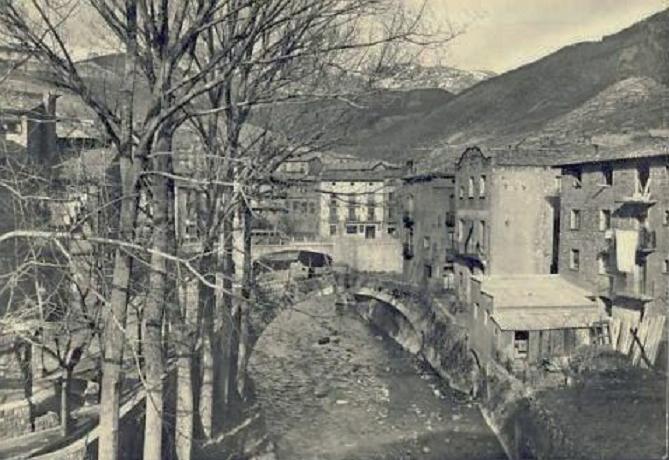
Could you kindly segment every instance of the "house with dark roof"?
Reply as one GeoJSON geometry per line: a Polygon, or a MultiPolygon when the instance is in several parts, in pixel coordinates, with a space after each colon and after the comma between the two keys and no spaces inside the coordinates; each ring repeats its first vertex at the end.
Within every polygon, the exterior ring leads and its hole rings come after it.
{"type": "Polygon", "coordinates": [[[339,237],[372,239],[384,237],[396,238],[398,220],[390,205],[404,172],[403,167],[383,161],[371,161],[347,159],[333,163],[326,164],[319,177],[320,207],[320,236],[324,238],[339,237]]]}
{"type": "Polygon", "coordinates": [[[519,149],[482,150],[477,147],[470,147],[464,151],[455,166],[456,215],[455,220],[455,289],[459,299],[465,303],[470,303],[471,277],[481,275],[548,274],[557,272],[556,233],[559,210],[553,197],[556,195],[556,172],[551,166],[555,157],[519,149]]]}
{"type": "Polygon", "coordinates": [[[655,138],[640,141],[630,145],[612,146],[591,146],[586,150],[566,157],[555,166],[562,176],[560,198],[561,217],[559,247],[559,270],[562,275],[573,283],[586,289],[603,305],[613,318],[621,321],[623,330],[636,329],[645,316],[665,314],[669,295],[669,143],[664,139],[655,138]]]}
{"type": "Polygon", "coordinates": [[[455,176],[452,168],[431,169],[420,163],[412,166],[408,173],[402,178],[402,184],[396,194],[401,216],[401,223],[399,227],[400,238],[403,244],[403,276],[407,282],[437,290],[450,289],[453,285],[453,264],[455,212],[455,176]]]}

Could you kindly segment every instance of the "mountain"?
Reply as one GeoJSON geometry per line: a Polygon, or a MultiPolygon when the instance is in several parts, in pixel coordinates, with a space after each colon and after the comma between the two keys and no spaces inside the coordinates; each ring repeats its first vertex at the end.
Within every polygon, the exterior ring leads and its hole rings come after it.
{"type": "MultiPolygon", "coordinates": [[[[663,90],[669,83],[669,10],[665,10],[614,34],[597,41],[580,43],[566,47],[535,62],[478,83],[430,112],[427,116],[388,124],[378,133],[365,132],[365,137],[352,134],[349,142],[341,147],[359,155],[391,159],[405,157],[408,151],[415,155],[436,145],[461,144],[505,145],[544,133],[551,134],[562,123],[571,123],[572,128],[579,128],[579,118],[586,121],[577,135],[583,135],[587,126],[599,133],[609,132],[614,133],[625,128],[627,113],[626,104],[645,99],[634,99],[636,85],[641,85],[648,94],[664,94],[663,90]],[[624,97],[612,105],[613,112],[592,110],[600,104],[607,105],[621,88],[628,92],[629,99],[624,97]]],[[[666,106],[649,96],[645,100],[650,101],[660,116],[652,116],[646,103],[635,104],[635,129],[652,129],[664,127],[666,106]]],[[[569,135],[569,130],[564,128],[560,136],[569,135]]]]}
{"type": "Polygon", "coordinates": [[[497,74],[489,71],[474,71],[466,70],[445,66],[426,66],[411,64],[401,64],[387,69],[388,76],[380,79],[378,85],[383,88],[397,90],[430,89],[438,88],[453,94],[458,94],[480,82],[490,78],[497,74]]]}

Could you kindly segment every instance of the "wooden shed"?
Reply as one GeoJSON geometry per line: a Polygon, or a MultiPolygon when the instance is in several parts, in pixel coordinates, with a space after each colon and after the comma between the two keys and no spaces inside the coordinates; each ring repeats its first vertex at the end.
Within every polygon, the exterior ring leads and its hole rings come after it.
{"type": "Polygon", "coordinates": [[[592,328],[606,316],[592,299],[589,292],[570,283],[558,275],[524,275],[520,276],[481,277],[474,280],[474,310],[480,310],[473,315],[478,318],[483,327],[474,328],[480,336],[475,338],[480,346],[491,347],[483,353],[503,361],[535,363],[545,358],[570,354],[578,346],[592,342],[592,328]]]}

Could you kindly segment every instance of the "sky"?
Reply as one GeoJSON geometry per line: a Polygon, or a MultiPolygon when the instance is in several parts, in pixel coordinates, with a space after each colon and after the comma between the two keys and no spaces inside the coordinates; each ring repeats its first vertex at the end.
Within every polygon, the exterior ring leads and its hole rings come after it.
{"type": "MultiPolygon", "coordinates": [[[[470,70],[489,70],[499,73],[507,71],[538,59],[572,43],[595,40],[618,31],[669,6],[669,0],[427,0],[434,22],[444,25],[449,24],[455,29],[463,31],[443,49],[432,53],[434,59],[442,64],[470,70]]],[[[407,0],[416,4],[422,3],[422,0],[407,0]]]]}

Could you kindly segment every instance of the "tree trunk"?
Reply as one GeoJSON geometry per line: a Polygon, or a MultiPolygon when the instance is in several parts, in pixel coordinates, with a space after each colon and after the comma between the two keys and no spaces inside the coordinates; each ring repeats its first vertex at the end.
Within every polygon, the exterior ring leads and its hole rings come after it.
{"type": "Polygon", "coordinates": [[[253,217],[252,212],[248,203],[244,202],[241,209],[243,229],[244,252],[243,256],[242,298],[240,305],[240,330],[237,383],[237,391],[242,398],[246,398],[247,384],[246,368],[250,351],[250,346],[249,327],[251,303],[253,284],[252,261],[252,221],[253,217]]]}
{"type": "MultiPolygon", "coordinates": [[[[239,338],[240,324],[240,315],[239,302],[234,299],[232,295],[228,295],[226,301],[230,303],[223,305],[230,309],[223,314],[228,316],[230,321],[228,344],[227,363],[228,378],[227,401],[229,405],[234,405],[238,399],[237,386],[239,338]]],[[[230,293],[232,289],[232,279],[235,275],[234,262],[232,256],[232,252],[234,249],[234,239],[231,231],[226,237],[226,242],[230,247],[225,249],[229,254],[229,260],[227,255],[224,256],[224,264],[230,264],[228,270],[230,270],[230,293]]]]}
{"type": "Polygon", "coordinates": [[[179,299],[181,315],[183,321],[181,325],[176,325],[177,334],[177,391],[175,433],[175,447],[177,460],[191,460],[192,452],[194,428],[194,403],[193,370],[194,337],[197,327],[198,307],[196,299],[192,299],[189,294],[192,290],[188,282],[179,281],[180,288],[179,299]]]}
{"type": "Polygon", "coordinates": [[[70,403],[69,398],[72,376],[72,371],[69,367],[63,370],[63,375],[60,380],[61,385],[60,392],[60,420],[61,436],[65,437],[70,433],[71,429],[70,403]]]}
{"type": "MultiPolygon", "coordinates": [[[[100,425],[100,435],[98,443],[98,460],[117,460],[119,456],[119,416],[125,322],[128,299],[128,290],[133,260],[130,254],[117,248],[115,252],[110,304],[104,322],[104,352],[101,387],[100,425]]],[[[132,153],[133,99],[135,67],[137,20],[137,0],[125,0],[127,34],[123,88],[121,92],[121,142],[119,164],[121,183],[121,194],[119,224],[119,238],[124,241],[132,241],[136,221],[138,201],[137,195],[138,159],[133,159],[132,153]]]]}
{"type": "MultiPolygon", "coordinates": [[[[167,294],[167,266],[165,257],[159,253],[168,253],[168,234],[171,229],[169,223],[169,202],[168,198],[170,182],[165,175],[156,174],[151,177],[151,185],[153,209],[153,250],[151,257],[151,271],[149,277],[149,291],[143,314],[144,333],[143,351],[145,359],[146,401],[144,448],[143,460],[162,460],[162,444],[165,367],[163,345],[162,325],[165,312],[165,301],[167,294]]],[[[171,152],[171,126],[165,126],[159,130],[155,147],[156,152],[171,152]]],[[[154,171],[170,173],[168,155],[156,155],[153,160],[154,171]]]]}
{"type": "MultiPolygon", "coordinates": [[[[220,426],[226,426],[227,420],[226,414],[231,402],[231,382],[235,373],[236,361],[233,366],[231,354],[233,323],[232,317],[233,299],[231,294],[233,287],[232,279],[234,275],[233,248],[232,244],[233,214],[223,215],[223,231],[220,243],[221,247],[219,254],[219,272],[222,278],[221,283],[222,289],[217,298],[216,312],[219,317],[220,329],[217,334],[217,353],[219,364],[217,370],[218,393],[220,397],[220,409],[217,419],[220,426]]],[[[227,205],[232,198],[230,192],[225,192],[223,201],[227,205]]]]}

